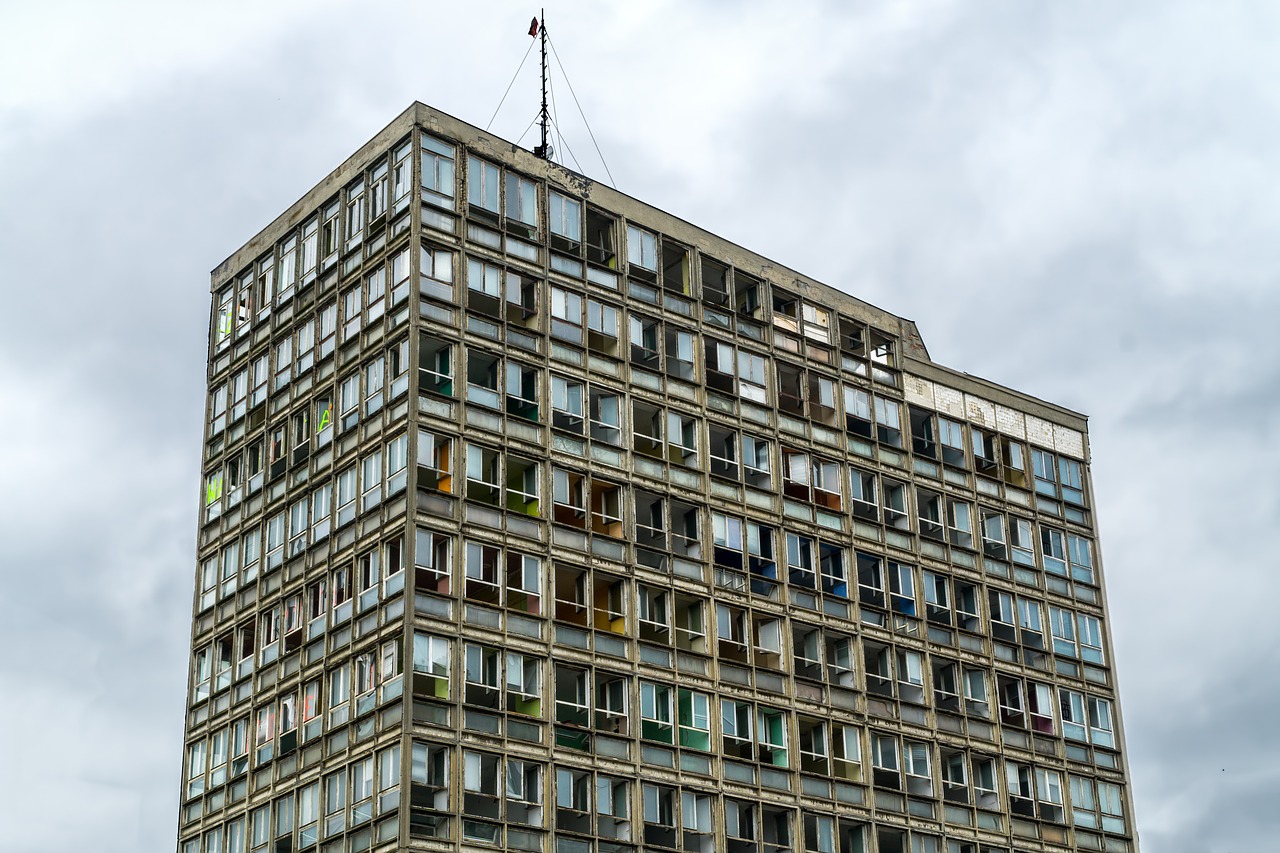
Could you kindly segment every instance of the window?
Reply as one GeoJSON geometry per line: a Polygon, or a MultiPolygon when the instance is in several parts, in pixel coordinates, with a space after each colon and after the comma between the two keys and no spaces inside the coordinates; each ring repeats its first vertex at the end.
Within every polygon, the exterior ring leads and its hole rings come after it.
{"type": "Polygon", "coordinates": [[[1081,463],[1065,457],[1059,456],[1058,461],[1059,479],[1063,500],[1081,507],[1085,503],[1083,490],[1082,467],[1081,463]]]}
{"type": "Polygon", "coordinates": [[[1043,734],[1051,735],[1055,734],[1054,702],[1051,688],[1047,685],[1035,682],[1028,682],[1027,689],[1028,707],[1033,731],[1043,734]]]}
{"type": "Polygon", "coordinates": [[[418,526],[415,535],[415,582],[419,588],[446,594],[450,591],[451,564],[451,538],[418,526]]]}
{"type": "Polygon", "coordinates": [[[1063,532],[1041,524],[1040,529],[1041,551],[1044,570],[1050,573],[1064,576],[1068,574],[1063,532]]]}
{"type": "Polygon", "coordinates": [[[473,207],[495,214],[499,213],[500,173],[499,167],[473,156],[468,156],[467,182],[468,186],[468,203],[473,207]]]}
{"type": "Polygon", "coordinates": [[[1089,584],[1095,584],[1091,541],[1075,534],[1067,534],[1067,541],[1071,575],[1074,580],[1089,584]]]}
{"type": "Polygon", "coordinates": [[[973,509],[970,503],[947,498],[948,522],[948,537],[951,544],[965,548],[974,548],[973,523],[973,509]]]}
{"type": "Polygon", "coordinates": [[[679,746],[705,751],[710,751],[710,697],[700,692],[681,688],[678,692],[679,725],[680,729],[679,746]]]}
{"type": "Polygon", "coordinates": [[[469,258],[467,265],[467,284],[470,291],[488,296],[496,300],[501,298],[503,271],[501,267],[487,263],[475,258],[469,258]]]}
{"type": "Polygon", "coordinates": [[[1075,632],[1075,615],[1072,611],[1050,605],[1049,609],[1053,649],[1056,654],[1072,657],[1078,657],[1075,632]]]}
{"type": "Polygon", "coordinates": [[[587,312],[588,344],[591,349],[610,355],[616,355],[619,332],[619,309],[611,305],[590,298],[587,303],[587,312]]]}
{"type": "Polygon", "coordinates": [[[538,223],[537,186],[532,180],[508,171],[506,185],[506,215],[508,224],[521,223],[530,227],[528,233],[532,234],[536,230],[538,223]]]}
{"type": "Polygon", "coordinates": [[[615,228],[617,224],[615,219],[604,213],[588,206],[586,218],[586,244],[588,260],[612,269],[617,269],[615,228]]]}
{"type": "Polygon", "coordinates": [[[1088,738],[1085,698],[1082,693],[1064,688],[1059,688],[1059,708],[1061,716],[1064,737],[1069,739],[1087,742],[1088,738]]]}
{"type": "Polygon", "coordinates": [[[1102,698],[1090,696],[1087,701],[1090,731],[1090,740],[1096,745],[1114,749],[1114,728],[1110,701],[1102,698]]]}
{"type": "Polygon", "coordinates": [[[907,778],[907,786],[910,793],[927,796],[932,795],[932,780],[930,755],[931,749],[928,744],[905,741],[903,745],[903,765],[907,778]]]}
{"type": "Polygon", "coordinates": [[[425,244],[421,246],[419,257],[419,288],[423,295],[446,302],[453,302],[453,283],[454,277],[453,252],[425,244]]]}
{"type": "Polygon", "coordinates": [[[383,401],[383,391],[385,383],[385,359],[381,355],[366,364],[364,369],[365,383],[365,416],[371,416],[381,409],[383,401]]]}
{"type": "Polygon", "coordinates": [[[1013,596],[1006,592],[995,590],[989,590],[990,615],[992,626],[992,634],[998,639],[1016,641],[1016,634],[1013,596]]]}
{"type": "Polygon", "coordinates": [[[870,396],[867,392],[849,385],[844,385],[844,392],[846,431],[869,438],[872,434],[872,420],[870,396]]]}
{"type": "Polygon", "coordinates": [[[1056,470],[1054,454],[1033,447],[1031,451],[1036,492],[1049,497],[1057,497],[1056,470]]]}
{"type": "Polygon", "coordinates": [[[1041,604],[1033,599],[1019,596],[1017,600],[1020,634],[1020,642],[1030,647],[1040,649],[1044,647],[1041,604]]]}
{"type": "Polygon", "coordinates": [[[204,738],[188,746],[187,759],[187,797],[196,796],[204,792],[207,751],[207,744],[204,738]]]}
{"type": "Polygon", "coordinates": [[[555,337],[580,344],[582,343],[582,296],[558,287],[551,287],[551,313],[552,319],[551,334],[555,337]]]}
{"type": "Polygon", "coordinates": [[[584,415],[584,387],[583,383],[553,374],[551,378],[552,398],[552,421],[554,427],[582,435],[585,420],[584,415]]]}
{"type": "Polygon", "coordinates": [[[1098,828],[1099,824],[1096,812],[1097,805],[1095,783],[1092,779],[1075,776],[1070,776],[1070,792],[1072,807],[1072,823],[1077,826],[1094,829],[1098,828]]]}
{"type": "Polygon", "coordinates": [[[454,205],[455,183],[455,170],[454,165],[455,151],[454,147],[423,133],[421,137],[422,157],[422,167],[421,176],[424,199],[435,205],[452,209],[454,205]]]}
{"type": "Polygon", "coordinates": [[[365,287],[366,325],[372,323],[384,315],[386,306],[386,267],[380,267],[366,278],[365,287]]]}
{"type": "Polygon", "coordinates": [[[376,507],[382,501],[382,462],[383,456],[381,450],[377,450],[362,460],[361,467],[362,497],[361,502],[362,512],[368,512],[376,507]]]}
{"type": "Polygon", "coordinates": [[[421,632],[414,632],[413,667],[415,672],[428,676],[436,681],[437,687],[434,695],[440,698],[448,698],[448,681],[450,673],[450,640],[421,632]],[[443,684],[444,692],[440,692],[439,684],[443,684]]]}
{"type": "MultiPolygon", "coordinates": [[[[712,796],[705,794],[700,794],[689,791],[682,791],[681,821],[683,832],[709,836],[713,831],[711,820],[711,810],[712,796]]],[[[694,846],[697,842],[685,841],[686,849],[694,846]]]]}
{"type": "Polygon", "coordinates": [[[564,239],[559,247],[573,249],[582,239],[581,202],[554,191],[548,191],[549,207],[549,222],[551,234],[564,239]]]}
{"type": "Polygon", "coordinates": [[[630,265],[656,272],[657,268],[657,247],[656,238],[654,234],[629,224],[627,228],[628,260],[630,265]]]}
{"type": "Polygon", "coordinates": [[[642,738],[668,744],[673,744],[671,697],[672,690],[669,686],[645,681],[640,681],[641,733],[642,738]]]}
{"type": "Polygon", "coordinates": [[[877,433],[876,437],[879,442],[895,448],[902,448],[902,435],[900,419],[900,403],[877,395],[874,399],[875,416],[877,433]]]}
{"type": "Polygon", "coordinates": [[[621,821],[627,820],[629,815],[630,789],[630,784],[627,780],[611,778],[603,775],[598,775],[596,782],[596,807],[598,814],[608,816],[621,821]]]}
{"type": "Polygon", "coordinates": [[[278,280],[278,291],[276,297],[277,304],[281,304],[292,295],[297,276],[297,252],[298,240],[296,235],[292,235],[280,244],[280,260],[278,280]]]}
{"type": "Polygon", "coordinates": [[[938,420],[939,434],[939,441],[943,462],[948,465],[962,468],[966,467],[964,432],[964,425],[940,416],[938,420]]]}
{"type": "Polygon", "coordinates": [[[1098,801],[1102,815],[1102,829],[1108,832],[1122,833],[1126,831],[1125,827],[1122,790],[1120,786],[1113,783],[1098,781],[1097,786],[1098,801]]]}
{"type": "Polygon", "coordinates": [[[736,393],[745,399],[761,403],[767,403],[768,363],[766,357],[745,351],[740,351],[728,344],[707,338],[704,345],[707,371],[707,383],[709,387],[732,394],[736,393]]]}
{"type": "Polygon", "coordinates": [[[742,449],[744,472],[748,484],[764,489],[770,489],[772,481],[771,466],[771,445],[770,440],[749,435],[744,433],[742,437],[742,449]]]}
{"type": "Polygon", "coordinates": [[[1105,664],[1100,619],[1082,612],[1077,619],[1078,634],[1082,659],[1089,663],[1105,664]]]}
{"type": "Polygon", "coordinates": [[[419,389],[446,396],[453,396],[453,358],[453,345],[449,342],[438,339],[424,333],[420,338],[419,367],[419,389]]]}
{"type": "Polygon", "coordinates": [[[365,217],[364,210],[365,200],[363,180],[358,180],[347,188],[347,200],[345,233],[347,237],[346,249],[351,250],[362,241],[365,217]]]}

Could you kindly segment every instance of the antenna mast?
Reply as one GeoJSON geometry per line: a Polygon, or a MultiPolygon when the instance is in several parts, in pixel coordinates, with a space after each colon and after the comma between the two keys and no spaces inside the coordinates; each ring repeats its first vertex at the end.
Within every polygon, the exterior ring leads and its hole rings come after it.
{"type": "Polygon", "coordinates": [[[551,160],[553,151],[548,142],[548,127],[549,117],[547,97],[547,39],[545,23],[545,7],[541,11],[542,17],[540,21],[535,19],[534,25],[541,38],[541,66],[542,70],[541,85],[541,107],[539,118],[541,133],[541,144],[534,149],[534,154],[546,160],[551,160]]]}

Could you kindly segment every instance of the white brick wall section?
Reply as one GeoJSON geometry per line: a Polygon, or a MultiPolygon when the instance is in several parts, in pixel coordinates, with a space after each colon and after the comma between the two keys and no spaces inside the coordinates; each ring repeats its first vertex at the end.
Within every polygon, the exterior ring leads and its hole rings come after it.
{"type": "Polygon", "coordinates": [[[1027,440],[1031,443],[1050,450],[1054,449],[1054,424],[1031,415],[1026,415],[1027,440]]]}
{"type": "Polygon", "coordinates": [[[1053,427],[1054,439],[1054,447],[1058,452],[1080,460],[1084,460],[1084,438],[1082,433],[1054,423],[1053,427]]]}
{"type": "Polygon", "coordinates": [[[964,396],[962,392],[942,385],[934,385],[934,400],[938,411],[945,413],[955,418],[965,418],[964,396]]]}
{"type": "Polygon", "coordinates": [[[967,418],[972,422],[988,429],[994,429],[996,425],[995,405],[984,399],[970,395],[965,395],[967,418]]]}
{"type": "Polygon", "coordinates": [[[911,375],[904,375],[904,395],[907,402],[922,405],[933,409],[934,403],[934,393],[933,382],[911,375]]]}
{"type": "Polygon", "coordinates": [[[997,404],[995,408],[996,429],[1002,433],[1021,439],[1026,439],[1024,415],[1020,412],[997,404]]]}
{"type": "Polygon", "coordinates": [[[904,396],[908,402],[1006,434],[1081,460],[1085,458],[1084,435],[1080,432],[948,387],[936,384],[916,376],[904,375],[904,396]]]}

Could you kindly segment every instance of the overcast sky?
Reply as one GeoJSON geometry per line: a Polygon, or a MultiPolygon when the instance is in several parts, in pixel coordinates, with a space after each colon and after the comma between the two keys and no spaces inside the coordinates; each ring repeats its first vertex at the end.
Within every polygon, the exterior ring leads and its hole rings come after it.
{"type": "MultiPolygon", "coordinates": [[[[549,29],[619,189],[917,323],[935,360],[1090,414],[1096,493],[1138,820],[1145,853],[1246,853],[1280,845],[1280,570],[1269,539],[1277,534],[1280,319],[1280,3],[1095,2],[549,3],[549,29]]],[[[484,127],[527,47],[531,4],[312,1],[0,2],[0,591],[0,851],[166,851],[174,848],[196,520],[209,271],[416,99],[484,127]]],[[[491,129],[514,140],[536,113],[534,55],[491,129]]],[[[584,172],[605,177],[568,91],[556,89],[557,116],[584,172]]]]}

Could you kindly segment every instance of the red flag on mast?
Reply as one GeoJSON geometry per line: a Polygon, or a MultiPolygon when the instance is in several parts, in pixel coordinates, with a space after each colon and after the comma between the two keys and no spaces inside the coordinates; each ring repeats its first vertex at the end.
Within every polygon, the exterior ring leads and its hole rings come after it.
{"type": "Polygon", "coordinates": [[[539,25],[538,19],[534,17],[531,23],[528,35],[532,37],[536,37],[538,33],[538,29],[539,25]]]}

